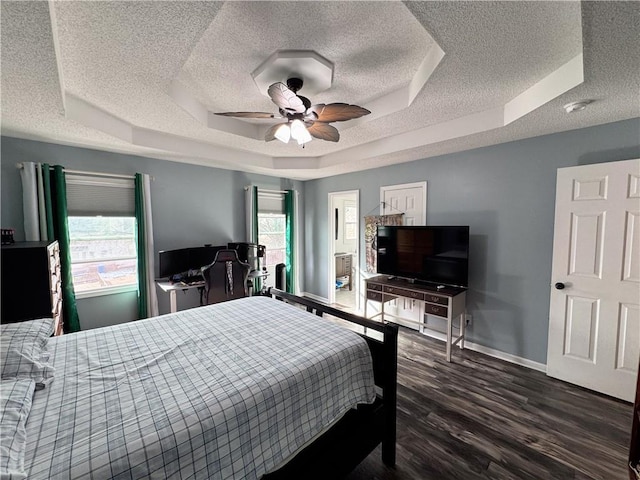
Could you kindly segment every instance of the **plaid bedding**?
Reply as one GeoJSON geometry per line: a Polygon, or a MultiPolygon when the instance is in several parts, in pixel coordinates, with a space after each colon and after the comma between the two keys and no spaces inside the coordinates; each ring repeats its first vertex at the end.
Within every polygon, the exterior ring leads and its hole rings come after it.
{"type": "Polygon", "coordinates": [[[356,404],[373,402],[375,395],[370,353],[366,344],[357,334],[290,305],[264,297],[251,297],[111,327],[52,338],[49,344],[56,373],[53,381],[44,389],[36,392],[27,425],[26,471],[30,480],[46,479],[241,478],[257,478],[280,465],[309,440],[356,404]]]}

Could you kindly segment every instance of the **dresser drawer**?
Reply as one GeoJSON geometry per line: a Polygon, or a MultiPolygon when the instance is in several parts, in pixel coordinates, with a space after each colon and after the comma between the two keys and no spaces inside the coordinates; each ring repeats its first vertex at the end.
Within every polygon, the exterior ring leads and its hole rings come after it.
{"type": "Polygon", "coordinates": [[[383,289],[384,292],[409,298],[414,299],[420,300],[424,300],[424,294],[420,292],[415,291],[397,287],[385,285],[383,289]]]}
{"type": "Polygon", "coordinates": [[[426,293],[425,296],[424,300],[427,302],[444,305],[448,305],[448,297],[446,297],[435,295],[430,293],[426,293]]]}
{"type": "Polygon", "coordinates": [[[424,300],[425,293],[414,291],[408,290],[403,295],[409,298],[419,300],[424,300]]]}
{"type": "Polygon", "coordinates": [[[59,293],[55,293],[53,294],[52,295],[52,315],[53,317],[57,316],[61,313],[62,309],[62,297],[59,293]]]}
{"type": "Polygon", "coordinates": [[[382,294],[383,293],[374,291],[368,290],[367,291],[367,299],[369,300],[373,300],[378,302],[382,302],[382,294]]]}
{"type": "Polygon", "coordinates": [[[52,295],[56,295],[60,298],[62,298],[62,292],[61,283],[59,282],[58,281],[54,287],[53,286],[51,291],[52,295]]]}
{"type": "Polygon", "coordinates": [[[59,264],[57,256],[52,256],[51,254],[48,258],[49,264],[49,271],[54,273],[59,264]]]}
{"type": "Polygon", "coordinates": [[[369,290],[382,291],[382,286],[381,284],[371,283],[367,283],[367,289],[369,290]]]}
{"type": "Polygon", "coordinates": [[[55,244],[51,244],[48,250],[49,254],[49,258],[50,270],[54,270],[57,265],[59,265],[59,247],[57,241],[55,244]]]}
{"type": "Polygon", "coordinates": [[[63,316],[62,307],[62,296],[61,292],[56,295],[52,299],[54,303],[52,310],[52,315],[54,319],[54,335],[63,335],[63,324],[62,320],[63,316]]]}
{"type": "Polygon", "coordinates": [[[55,292],[59,289],[60,281],[60,277],[55,273],[57,272],[54,272],[50,274],[50,288],[51,292],[55,292]]]}
{"type": "Polygon", "coordinates": [[[60,312],[59,314],[54,316],[54,334],[55,336],[62,335],[63,333],[63,327],[62,316],[60,312]]]}
{"type": "Polygon", "coordinates": [[[447,307],[432,304],[428,303],[425,303],[425,314],[438,316],[443,317],[447,317],[448,310],[447,307]]]}

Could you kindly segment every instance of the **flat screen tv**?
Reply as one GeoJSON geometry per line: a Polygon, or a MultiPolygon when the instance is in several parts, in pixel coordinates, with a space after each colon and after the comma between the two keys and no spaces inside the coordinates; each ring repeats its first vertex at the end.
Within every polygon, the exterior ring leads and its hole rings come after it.
{"type": "Polygon", "coordinates": [[[378,226],[376,241],[377,261],[377,273],[430,283],[463,287],[468,287],[469,226],[378,226]]]}

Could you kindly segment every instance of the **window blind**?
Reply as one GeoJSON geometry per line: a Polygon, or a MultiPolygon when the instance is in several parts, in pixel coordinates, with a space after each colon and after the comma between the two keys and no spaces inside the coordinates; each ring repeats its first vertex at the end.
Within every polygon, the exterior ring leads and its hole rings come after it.
{"type": "Polygon", "coordinates": [[[271,193],[261,192],[258,189],[258,209],[259,213],[263,213],[280,214],[284,213],[284,195],[282,194],[271,193]]]}
{"type": "Polygon", "coordinates": [[[68,216],[133,216],[135,212],[134,178],[113,178],[97,176],[72,174],[66,173],[67,199],[68,216]]]}

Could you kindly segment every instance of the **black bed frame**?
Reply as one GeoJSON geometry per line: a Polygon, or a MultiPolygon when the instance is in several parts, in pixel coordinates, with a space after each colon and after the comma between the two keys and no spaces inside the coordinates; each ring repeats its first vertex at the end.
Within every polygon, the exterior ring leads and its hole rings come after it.
{"type": "Polygon", "coordinates": [[[304,306],[308,312],[321,316],[327,314],[364,327],[383,334],[382,341],[366,335],[361,335],[367,342],[372,355],[375,385],[382,390],[372,405],[361,405],[351,410],[331,428],[300,452],[296,456],[280,469],[263,476],[262,480],[301,479],[332,479],[344,477],[350,472],[381,443],[383,463],[389,466],[395,465],[396,451],[397,346],[398,327],[392,324],[377,322],[321,304],[307,298],[299,297],[271,287],[268,293],[276,299],[304,306]]]}

